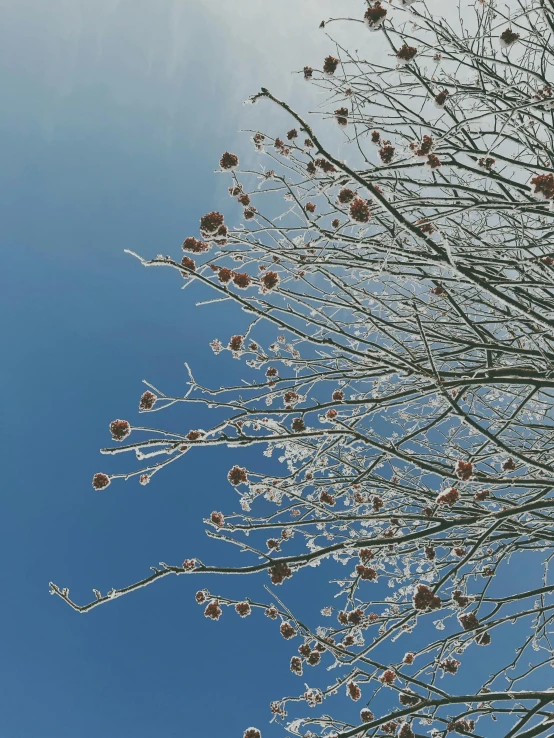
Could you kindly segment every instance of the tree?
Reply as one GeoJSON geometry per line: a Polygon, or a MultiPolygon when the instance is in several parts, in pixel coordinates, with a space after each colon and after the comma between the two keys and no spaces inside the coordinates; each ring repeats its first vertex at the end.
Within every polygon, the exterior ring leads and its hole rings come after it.
{"type": "MultiPolygon", "coordinates": [[[[208,429],[179,433],[134,428],[122,419],[110,424],[116,446],[103,453],[133,452],[145,466],[113,476],[95,474],[93,488],[103,489],[114,479],[139,477],[144,485],[167,465],[195,452],[196,447],[261,445],[269,457],[277,449],[286,465],[281,476],[241,467],[238,457],[227,475],[240,497],[240,512],[212,512],[211,536],[221,538],[243,550],[251,562],[236,568],[208,565],[188,558],[182,564],[162,564],[149,577],[78,606],[65,590],[51,583],[51,591],[81,613],[170,575],[263,574],[279,586],[304,567],[346,564],[345,575],[329,586],[329,595],[341,594],[315,627],[298,620],[275,594],[266,602],[231,600],[201,589],[196,600],[217,621],[224,606],[233,606],[242,618],[259,609],[280,623],[281,635],[301,642],[290,669],[300,676],[310,666],[335,665],[333,685],[299,692],[310,708],[325,702],[325,715],[319,710],[288,723],[288,733],[307,736],[400,735],[548,736],[554,732],[551,688],[553,585],[548,566],[553,552],[554,460],[554,0],[478,0],[469,10],[460,2],[456,17],[445,21],[420,2],[367,2],[358,17],[326,20],[324,30],[364,23],[376,36],[374,60],[361,59],[357,52],[336,41],[320,70],[304,67],[305,82],[325,92],[331,123],[313,124],[263,87],[250,102],[265,100],[287,112],[292,127],[279,135],[251,131],[265,166],[241,170],[237,154],[221,155],[220,170],[231,173],[230,193],[243,208],[243,225],[231,229],[218,211],[204,214],[199,238],[186,237],[182,262],[162,256],[140,262],[178,271],[215,294],[215,299],[233,300],[249,318],[248,328],[225,342],[211,342],[215,353],[230,351],[258,373],[259,380],[217,390],[203,386],[189,369],[189,389],[184,397],[168,396],[151,387],[141,396],[140,410],[148,413],[181,401],[225,409],[227,418],[208,429]],[[363,706],[359,719],[331,717],[331,697],[339,691],[363,706]],[[388,596],[374,597],[376,582],[388,582],[388,596]],[[348,142],[348,164],[334,152],[348,142]]],[[[274,719],[284,720],[298,696],[274,701],[274,719]]]]}

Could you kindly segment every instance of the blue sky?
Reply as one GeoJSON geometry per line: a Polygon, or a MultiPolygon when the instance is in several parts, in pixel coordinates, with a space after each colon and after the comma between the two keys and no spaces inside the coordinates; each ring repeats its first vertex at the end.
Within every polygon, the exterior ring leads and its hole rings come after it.
{"type": "MultiPolygon", "coordinates": [[[[88,601],[94,586],[104,591],[144,576],[150,565],[196,555],[215,562],[228,555],[224,547],[206,541],[202,519],[213,510],[235,506],[225,475],[234,457],[224,450],[215,461],[199,455],[158,477],[150,486],[115,484],[102,496],[91,491],[93,472],[121,470],[121,464],[97,454],[109,442],[108,423],[118,416],[136,422],[143,377],[171,393],[184,390],[186,360],[209,382],[216,381],[226,356],[216,360],[207,343],[233,327],[234,316],[211,309],[192,313],[193,291],[182,292],[176,273],[146,270],[122,251],[128,247],[149,257],[161,252],[177,255],[184,236],[197,235],[198,217],[215,207],[230,207],[224,180],[212,174],[222,150],[250,151],[248,139],[237,130],[257,126],[268,110],[242,106],[243,99],[264,84],[300,102],[306,87],[287,71],[318,60],[332,49],[316,26],[330,2],[280,2],[280,12],[268,20],[266,3],[244,0],[239,3],[131,0],[21,0],[2,3],[0,86],[3,101],[1,189],[3,270],[0,294],[5,350],[0,370],[4,395],[1,429],[4,455],[0,531],[5,564],[0,575],[3,596],[0,686],[1,734],[11,738],[118,737],[151,738],[201,735],[205,727],[231,737],[256,724],[269,736],[281,730],[267,727],[269,701],[301,687],[289,671],[281,637],[262,616],[242,621],[230,614],[217,625],[205,619],[193,599],[199,581],[169,581],[81,617],[48,594],[48,580],[70,587],[75,600],[88,601]]],[[[173,427],[196,427],[200,419],[180,409],[159,420],[173,427]]],[[[252,592],[253,581],[235,582],[207,585],[240,596],[252,592]]]]}
{"type": "MultiPolygon", "coordinates": [[[[137,406],[145,378],[170,394],[185,391],[185,360],[206,383],[220,383],[221,372],[238,374],[240,366],[225,355],[215,359],[208,342],[231,335],[241,317],[212,307],[194,311],[195,289],[182,292],[175,272],[145,269],[123,252],[126,247],[147,256],[165,253],[177,256],[184,237],[197,234],[198,218],[212,208],[232,212],[225,179],[212,173],[225,149],[250,156],[250,141],[237,129],[267,127],[268,107],[242,107],[243,100],[264,84],[305,111],[318,104],[314,92],[288,71],[317,63],[334,48],[317,26],[335,4],[330,0],[280,0],[278,12],[259,0],[192,2],[188,0],[0,0],[0,89],[4,106],[0,124],[3,150],[0,179],[4,265],[0,294],[5,350],[0,372],[4,394],[0,429],[4,451],[0,530],[3,553],[0,661],[0,735],[15,738],[93,738],[201,736],[207,730],[237,737],[251,724],[260,727],[265,738],[282,732],[268,723],[270,700],[299,690],[303,682],[287,672],[291,651],[268,621],[259,616],[242,621],[228,612],[218,625],[206,620],[194,602],[194,591],[204,585],[229,596],[261,595],[261,580],[169,580],[81,617],[48,594],[48,580],[69,588],[76,601],[89,601],[93,586],[105,591],[143,577],[157,561],[178,562],[195,554],[207,562],[223,562],[230,552],[205,538],[202,520],[214,509],[230,510],[236,505],[225,476],[237,452],[190,455],[146,487],[121,483],[98,495],[89,484],[94,471],[119,471],[133,459],[106,459],[97,450],[110,442],[108,423],[118,417],[138,422],[137,406]]],[[[302,599],[300,616],[327,604],[313,571],[302,573],[280,591],[289,603],[302,599]]],[[[203,424],[204,416],[176,407],[159,418],[160,424],[185,431],[203,424]]],[[[358,11],[359,3],[351,0],[343,5],[358,11]]]]}

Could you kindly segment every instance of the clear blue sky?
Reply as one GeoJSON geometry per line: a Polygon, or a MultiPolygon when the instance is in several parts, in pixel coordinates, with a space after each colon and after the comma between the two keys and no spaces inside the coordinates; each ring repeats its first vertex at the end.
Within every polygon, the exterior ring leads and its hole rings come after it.
{"type": "MultiPolygon", "coordinates": [[[[224,475],[237,456],[223,449],[216,458],[192,454],[146,487],[121,483],[98,495],[89,483],[95,471],[119,471],[133,459],[106,460],[97,450],[110,442],[107,424],[117,416],[136,423],[143,377],[169,393],[185,391],[184,360],[207,382],[220,383],[220,370],[239,372],[238,362],[213,356],[208,344],[215,336],[225,339],[237,325],[235,314],[211,309],[192,311],[197,292],[182,292],[174,271],[146,270],[122,251],[126,247],[145,255],[178,254],[183,237],[197,234],[198,217],[213,208],[232,212],[224,181],[213,174],[221,151],[251,152],[248,138],[237,129],[264,127],[269,108],[241,106],[244,99],[264,84],[301,107],[315,107],[315,99],[305,100],[305,83],[288,71],[319,62],[334,49],[316,26],[335,4],[330,0],[282,0],[269,16],[270,2],[207,0],[0,0],[0,68],[2,165],[0,171],[3,264],[0,295],[4,348],[0,371],[3,389],[1,434],[3,451],[0,534],[3,555],[0,657],[0,737],[36,738],[171,738],[206,735],[239,736],[251,724],[263,729],[264,737],[282,734],[279,728],[267,726],[270,700],[299,691],[303,682],[287,672],[291,650],[261,615],[242,621],[227,611],[218,625],[206,620],[194,602],[194,591],[204,585],[229,596],[258,595],[265,580],[169,580],[81,617],[48,594],[48,580],[69,588],[76,601],[89,601],[93,586],[105,591],[143,577],[151,565],[197,555],[209,563],[223,562],[229,551],[206,539],[202,519],[214,509],[232,510],[235,502],[224,475]]],[[[324,605],[315,569],[280,590],[289,603],[303,590],[303,615],[324,605]]],[[[159,418],[160,424],[184,430],[202,425],[204,417],[178,409],[159,418]]]]}
{"type": "MultiPolygon", "coordinates": [[[[127,247],[151,257],[159,252],[177,255],[184,236],[197,235],[198,218],[208,210],[231,206],[224,181],[212,173],[223,150],[250,151],[250,143],[237,129],[256,126],[266,113],[241,103],[264,84],[300,100],[299,79],[288,73],[333,51],[316,26],[330,2],[282,3],[274,18],[266,18],[268,4],[253,0],[232,3],[179,0],[1,0],[0,37],[2,254],[3,357],[1,362],[3,475],[0,518],[0,540],[3,553],[0,658],[0,735],[12,738],[118,737],[152,738],[202,735],[206,728],[223,736],[239,736],[251,724],[264,729],[264,736],[281,733],[277,727],[267,728],[269,701],[302,686],[288,671],[289,654],[276,630],[261,616],[243,621],[229,612],[218,625],[206,620],[192,598],[200,580],[171,580],[81,617],[47,593],[49,579],[69,588],[77,601],[89,601],[92,586],[105,591],[146,575],[150,565],[197,555],[215,563],[227,555],[225,547],[207,542],[202,521],[214,509],[232,509],[235,502],[224,476],[234,456],[223,450],[217,461],[199,456],[161,476],[148,487],[120,483],[99,495],[89,484],[95,470],[116,471],[133,459],[113,461],[97,454],[109,442],[108,423],[117,416],[136,422],[143,377],[171,393],[184,390],[186,360],[208,381],[218,381],[219,366],[207,343],[232,331],[233,318],[212,310],[192,314],[193,293],[182,292],[176,273],[144,269],[122,250],[127,247]]],[[[255,594],[254,581],[205,583],[229,595],[255,594]]],[[[181,410],[158,419],[180,429],[198,426],[200,420],[181,410]]]]}

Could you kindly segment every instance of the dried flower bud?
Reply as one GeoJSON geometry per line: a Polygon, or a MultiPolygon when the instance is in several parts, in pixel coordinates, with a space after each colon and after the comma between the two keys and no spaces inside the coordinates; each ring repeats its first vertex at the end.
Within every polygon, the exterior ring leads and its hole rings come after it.
{"type": "Polygon", "coordinates": [[[422,140],[420,144],[416,143],[411,144],[410,147],[414,151],[416,156],[423,157],[428,156],[431,152],[434,146],[434,141],[432,137],[428,135],[424,135],[422,140]]]}
{"type": "Polygon", "coordinates": [[[327,56],[324,62],[323,69],[324,72],[329,75],[333,75],[335,72],[340,61],[340,60],[332,56],[327,56]]]}
{"type": "Polygon", "coordinates": [[[453,487],[448,490],[438,495],[436,499],[436,504],[443,505],[452,506],[459,500],[460,496],[459,491],[453,487]]]}
{"type": "Polygon", "coordinates": [[[493,157],[482,157],[478,159],[477,163],[480,168],[490,172],[492,168],[496,161],[493,157]]]}
{"type": "Polygon", "coordinates": [[[110,426],[110,430],[113,440],[122,441],[130,435],[131,429],[130,424],[125,420],[118,420],[111,421],[110,426]]]}
{"type": "Polygon", "coordinates": [[[152,409],[157,399],[156,395],[149,391],[145,391],[141,397],[139,404],[139,409],[146,411],[152,409]]]}
{"type": "Polygon", "coordinates": [[[439,667],[446,673],[453,674],[457,673],[459,667],[461,662],[456,659],[451,658],[447,658],[439,663],[439,667]]]}
{"type": "Polygon", "coordinates": [[[218,280],[223,284],[228,284],[233,277],[233,272],[229,269],[224,267],[218,270],[218,280]]]}
{"type": "Polygon", "coordinates": [[[315,161],[315,166],[322,170],[325,173],[331,173],[336,171],[336,169],[332,163],[323,158],[317,158],[315,161]]]}
{"type": "Polygon", "coordinates": [[[452,598],[456,604],[460,607],[465,607],[469,602],[469,598],[461,593],[463,592],[457,589],[452,592],[452,598]]]}
{"type": "Polygon", "coordinates": [[[356,572],[361,580],[370,581],[377,581],[377,573],[374,568],[368,567],[360,564],[356,566],[356,572]]]}
{"type": "Polygon", "coordinates": [[[380,2],[376,2],[373,6],[368,7],[364,15],[364,21],[367,27],[371,30],[376,30],[381,27],[387,14],[387,9],[383,8],[380,2]]]}
{"type": "Polygon", "coordinates": [[[335,505],[335,497],[329,493],[330,492],[324,490],[320,493],[319,500],[321,502],[328,505],[333,506],[335,505]]]}
{"type": "Polygon", "coordinates": [[[252,140],[255,144],[255,148],[259,151],[263,151],[264,147],[265,136],[259,132],[258,132],[253,136],[252,140]]]}
{"type": "Polygon", "coordinates": [[[217,527],[223,527],[224,523],[224,517],[222,513],[215,511],[211,513],[210,519],[213,524],[217,527]]]}
{"type": "Polygon", "coordinates": [[[410,689],[406,688],[404,692],[410,693],[408,694],[404,693],[399,695],[399,701],[402,705],[407,706],[412,706],[416,704],[421,701],[421,698],[413,693],[410,689]]]}
{"type": "MultiPolygon", "coordinates": [[[[435,232],[435,228],[433,224],[425,220],[421,220],[423,221],[418,221],[418,225],[420,232],[426,235],[430,235],[435,232]]],[[[435,292],[436,288],[435,290],[431,290],[434,294],[438,294],[435,292]]]]}
{"type": "Polygon", "coordinates": [[[489,633],[487,632],[483,632],[485,633],[480,634],[475,638],[475,642],[476,644],[481,646],[485,646],[489,645],[491,641],[491,637],[489,633]]]}
{"type": "Polygon", "coordinates": [[[283,637],[288,640],[292,638],[296,635],[296,631],[289,622],[283,622],[280,627],[280,632],[283,637]]]}
{"type": "Polygon", "coordinates": [[[384,141],[378,152],[381,160],[384,164],[390,164],[394,157],[395,149],[389,141],[384,141]]]}
{"type": "Polygon", "coordinates": [[[463,481],[468,481],[471,477],[473,473],[473,465],[471,461],[465,462],[459,459],[455,468],[455,472],[458,477],[463,481]]]}
{"type": "Polygon", "coordinates": [[[357,197],[350,205],[350,214],[353,220],[361,223],[365,223],[369,221],[370,217],[370,212],[369,207],[367,202],[357,197]]]}
{"type": "Polygon", "coordinates": [[[429,155],[426,162],[426,166],[428,166],[432,169],[435,169],[441,166],[441,162],[437,156],[434,154],[430,154],[432,155],[429,155]]]}
{"type": "Polygon", "coordinates": [[[449,96],[449,91],[445,89],[439,93],[435,96],[434,100],[436,107],[441,108],[443,108],[449,96]]]}
{"type": "Polygon", "coordinates": [[[193,237],[189,237],[184,240],[182,246],[182,250],[198,254],[208,251],[210,248],[210,244],[201,241],[193,237]]]}
{"type": "Polygon", "coordinates": [[[396,679],[396,675],[394,671],[390,669],[386,669],[379,678],[379,680],[383,685],[388,686],[392,685],[396,679]]]}
{"type": "Polygon", "coordinates": [[[415,735],[410,726],[408,723],[404,723],[398,733],[398,738],[415,738],[415,735]]]}
{"type": "Polygon", "coordinates": [[[211,618],[213,620],[219,620],[222,613],[222,611],[217,600],[215,599],[209,603],[205,609],[204,613],[205,617],[211,618]]]}
{"type": "Polygon", "coordinates": [[[504,30],[500,37],[500,44],[502,48],[507,48],[514,44],[520,37],[520,34],[514,32],[509,28],[504,30]]]}
{"type": "Polygon", "coordinates": [[[340,126],[346,126],[348,122],[348,117],[349,111],[345,106],[335,110],[335,116],[337,121],[340,126]]]}
{"type": "Polygon", "coordinates": [[[339,191],[337,197],[338,201],[343,204],[346,204],[350,202],[355,198],[356,194],[354,191],[348,188],[344,188],[339,191]]]}
{"type": "Polygon", "coordinates": [[[479,627],[479,621],[474,613],[464,613],[466,614],[459,615],[458,619],[464,630],[473,630],[479,627]]]}
{"type": "Polygon", "coordinates": [[[408,63],[416,57],[417,53],[417,48],[410,46],[405,42],[398,51],[396,55],[398,60],[403,63],[408,63]]]}
{"type": "Polygon", "coordinates": [[[235,610],[240,616],[242,618],[246,617],[251,614],[251,608],[249,602],[240,602],[235,605],[235,610]]]}
{"type": "Polygon", "coordinates": [[[286,563],[282,562],[278,562],[272,566],[269,570],[269,574],[271,578],[272,583],[276,585],[278,584],[282,584],[285,579],[292,576],[292,572],[290,568],[286,563]]]}
{"type": "Polygon", "coordinates": [[[422,611],[438,609],[441,607],[441,599],[431,591],[426,585],[418,584],[416,587],[413,598],[414,609],[422,611]]]}
{"type": "Polygon", "coordinates": [[[477,492],[474,496],[474,500],[478,502],[482,502],[490,496],[490,490],[486,489],[485,490],[481,490],[477,492]]]}
{"type": "Polygon", "coordinates": [[[231,484],[235,486],[239,485],[241,483],[247,483],[247,476],[246,469],[236,466],[234,466],[228,473],[228,479],[231,484]]]}
{"type": "Polygon", "coordinates": [[[307,664],[311,666],[315,666],[319,664],[321,659],[321,655],[319,651],[315,650],[309,654],[307,658],[307,664]]]}
{"type": "Polygon", "coordinates": [[[298,656],[292,656],[290,663],[290,671],[298,675],[302,675],[303,672],[302,661],[298,656]]]}
{"type": "Polygon", "coordinates": [[[213,211],[201,217],[200,224],[200,229],[202,234],[211,235],[215,234],[218,230],[224,223],[224,219],[223,215],[218,212],[213,211]]]}
{"type": "Polygon", "coordinates": [[[234,285],[241,289],[247,289],[250,285],[252,280],[250,276],[246,273],[234,273],[232,281],[234,285]]]}
{"type": "Polygon", "coordinates": [[[361,624],[364,618],[364,614],[360,607],[347,614],[348,623],[357,626],[361,624]]]}
{"type": "Polygon", "coordinates": [[[229,348],[234,352],[240,351],[243,346],[244,337],[241,335],[232,336],[229,342],[229,348]]]}
{"type": "Polygon", "coordinates": [[[97,473],[93,475],[92,485],[95,490],[100,490],[104,489],[109,486],[111,479],[105,474],[101,473],[97,473]]]}
{"type": "Polygon", "coordinates": [[[361,691],[359,687],[355,682],[352,681],[347,683],[347,693],[353,701],[358,701],[361,697],[361,691]]]}
{"type": "MultiPolygon", "coordinates": [[[[181,261],[181,265],[186,269],[192,271],[196,271],[196,265],[193,259],[190,258],[186,256],[184,256],[181,261]]],[[[185,272],[181,274],[185,278],[190,275],[185,272]]]]}
{"type": "Polygon", "coordinates": [[[225,152],[222,156],[219,163],[222,169],[226,170],[230,170],[238,166],[239,162],[238,157],[234,154],[227,152],[225,152]]]}
{"type": "Polygon", "coordinates": [[[513,471],[516,469],[516,465],[512,458],[511,457],[504,461],[502,465],[502,470],[505,471],[513,471]]]}
{"type": "Polygon", "coordinates": [[[292,428],[293,432],[298,433],[300,433],[306,430],[306,427],[304,422],[302,418],[295,418],[292,423],[292,428]]]}

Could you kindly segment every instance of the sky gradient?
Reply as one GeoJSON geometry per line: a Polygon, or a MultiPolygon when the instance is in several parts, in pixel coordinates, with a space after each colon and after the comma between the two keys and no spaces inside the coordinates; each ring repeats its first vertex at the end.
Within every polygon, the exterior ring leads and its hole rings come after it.
{"type": "MultiPolygon", "coordinates": [[[[234,315],[205,308],[201,315],[193,312],[194,291],[182,292],[175,272],[144,269],[123,251],[126,247],[150,257],[160,252],[178,256],[183,238],[197,233],[198,218],[210,209],[231,208],[224,178],[213,173],[222,150],[250,151],[251,145],[238,128],[256,128],[268,110],[242,106],[243,100],[263,84],[300,103],[307,87],[290,72],[331,52],[333,48],[316,26],[333,3],[280,1],[279,12],[268,20],[265,3],[243,0],[232,8],[224,2],[81,0],[0,2],[0,87],[4,103],[0,127],[4,151],[0,182],[5,260],[0,294],[6,348],[0,371],[5,394],[1,428],[4,453],[0,530],[5,562],[0,578],[3,595],[0,688],[1,734],[14,738],[92,738],[201,736],[206,727],[226,736],[241,736],[246,727],[257,724],[267,737],[282,731],[267,727],[269,701],[298,689],[276,628],[260,616],[243,621],[229,613],[218,625],[207,621],[193,601],[198,581],[174,579],[81,617],[48,593],[48,580],[69,588],[77,601],[89,601],[93,586],[105,591],[145,576],[150,565],[195,555],[221,562],[229,552],[206,539],[202,519],[215,509],[235,506],[225,475],[235,456],[223,450],[215,461],[198,453],[143,488],[136,482],[113,484],[105,494],[94,493],[89,483],[94,471],[119,471],[133,459],[110,460],[97,454],[100,447],[111,444],[107,424],[117,416],[138,422],[137,406],[145,378],[170,393],[185,390],[185,360],[208,382],[217,381],[222,367],[238,373],[240,363],[213,357],[208,341],[232,331],[234,315]]],[[[201,419],[179,409],[158,419],[170,428],[197,427],[201,419]]],[[[253,581],[221,582],[205,584],[238,596],[257,593],[253,581]]]]}
{"type": "MultiPolygon", "coordinates": [[[[133,468],[133,459],[108,459],[97,451],[110,443],[109,422],[117,417],[140,423],[137,408],[145,378],[169,394],[185,393],[185,360],[208,385],[239,377],[243,367],[226,354],[215,359],[208,342],[231,335],[242,318],[234,310],[193,309],[200,292],[194,287],[184,292],[174,270],[145,270],[124,249],[150,257],[162,252],[178,257],[184,237],[197,234],[199,216],[212,209],[238,214],[227,194],[228,178],[213,174],[223,150],[254,158],[248,137],[238,129],[275,128],[280,118],[264,104],[244,108],[244,98],[265,85],[303,112],[317,108],[317,92],[289,71],[320,63],[335,47],[317,27],[336,5],[332,0],[281,0],[268,16],[271,3],[254,0],[226,3],[221,0],[0,0],[0,88],[4,105],[0,124],[3,152],[0,182],[4,267],[0,295],[6,349],[0,368],[4,397],[0,429],[4,452],[0,534],[4,555],[0,692],[0,735],[15,738],[173,738],[214,734],[240,738],[246,727],[256,725],[266,738],[283,734],[280,728],[268,725],[270,700],[301,690],[303,682],[287,672],[291,652],[270,622],[259,614],[242,621],[228,610],[218,625],[204,618],[193,593],[203,585],[228,596],[265,597],[262,578],[239,580],[170,579],[80,617],[47,591],[49,579],[69,588],[77,602],[90,601],[93,586],[104,592],[142,578],[159,560],[174,564],[195,555],[210,563],[226,563],[229,549],[206,538],[202,521],[213,510],[231,510],[236,504],[225,473],[237,459],[236,451],[191,454],[143,488],[134,480],[95,494],[90,483],[93,474],[133,468]]],[[[301,618],[328,604],[312,570],[300,573],[280,591],[301,618]]],[[[203,413],[177,407],[157,418],[160,426],[187,431],[206,422],[203,413]]],[[[376,40],[362,28],[361,42],[371,54],[376,40]]],[[[360,2],[345,0],[340,7],[358,14],[360,2]]],[[[258,452],[251,452],[252,463],[262,466],[258,452]]]]}

